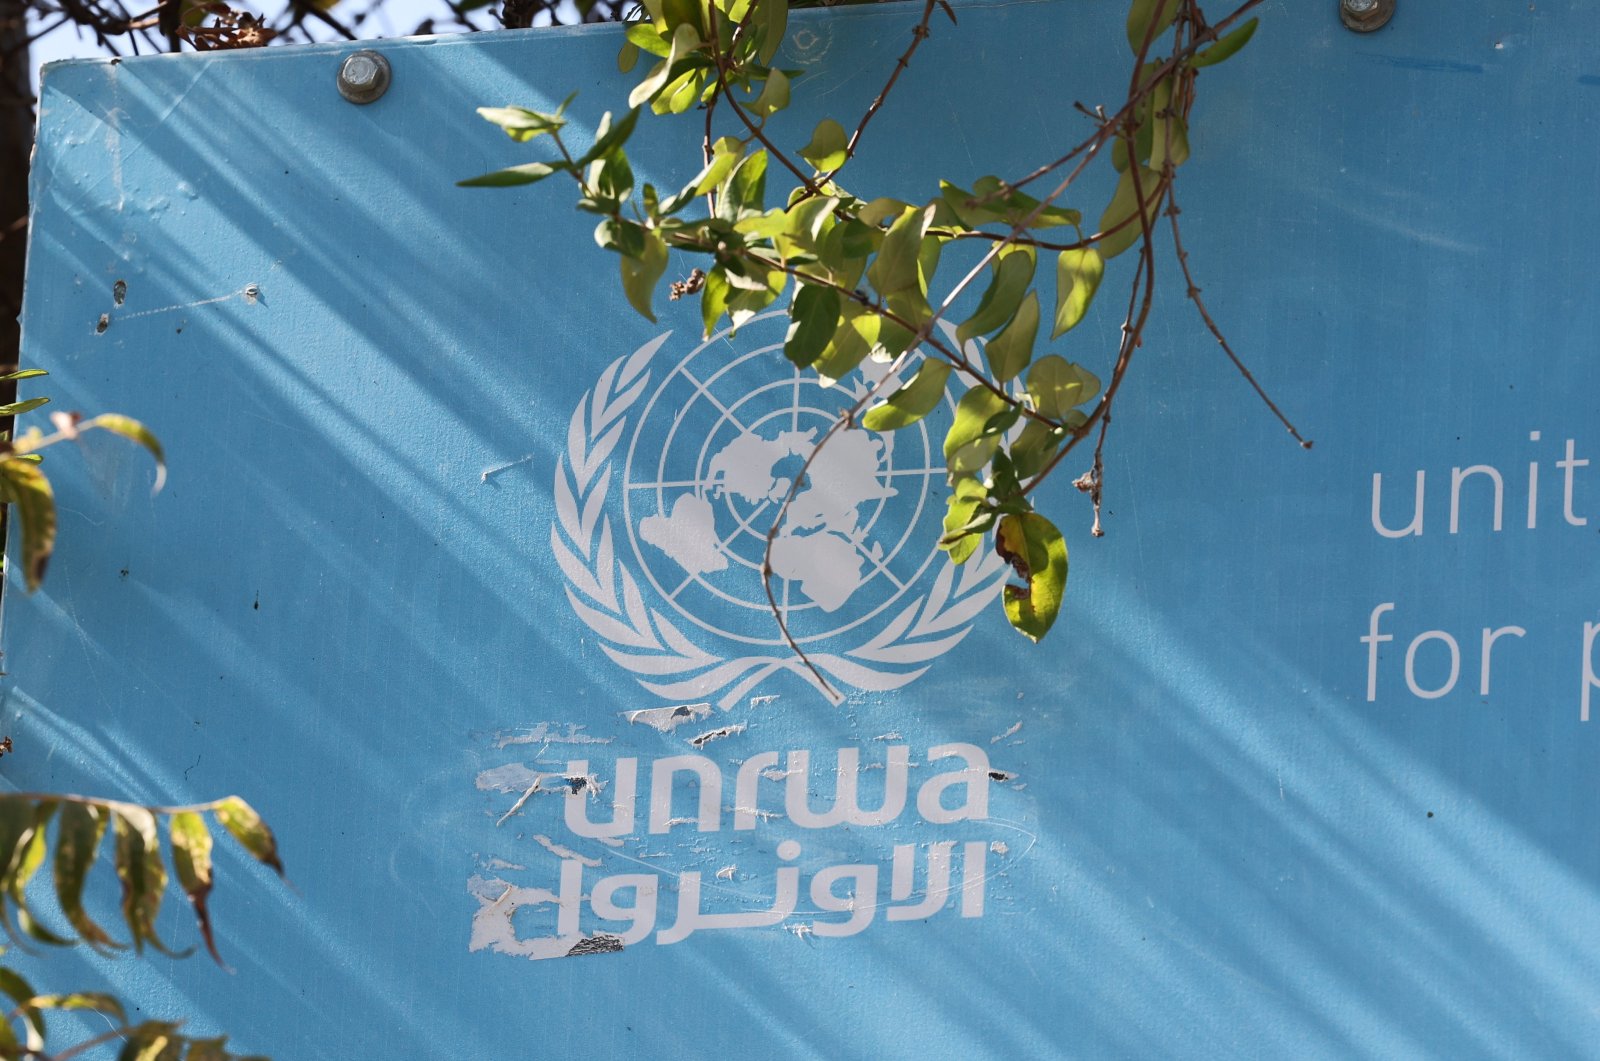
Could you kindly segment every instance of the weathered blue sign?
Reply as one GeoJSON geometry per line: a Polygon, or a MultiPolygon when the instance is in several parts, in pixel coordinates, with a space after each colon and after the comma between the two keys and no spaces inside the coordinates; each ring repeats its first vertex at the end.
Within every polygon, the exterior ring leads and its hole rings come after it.
{"type": "MultiPolygon", "coordinates": [[[[1117,409],[1106,466],[1103,540],[1065,478],[1045,500],[1073,548],[1066,612],[1039,648],[1009,630],[995,602],[1008,572],[988,550],[956,569],[938,552],[945,430],[961,383],[922,428],[845,432],[809,474],[772,549],[774,594],[817,674],[783,643],[759,578],[767,528],[811,445],[874,375],[822,383],[785,367],[781,315],[704,338],[692,299],[640,319],[563,189],[461,190],[453,182],[530,157],[472,116],[485,103],[549,108],[578,88],[569,116],[585,137],[622,96],[615,27],[378,43],[393,85],[365,106],[335,90],[341,47],[56,65],[44,78],[25,327],[25,363],[47,368],[57,407],[128,412],[154,427],[170,455],[170,485],[154,498],[142,455],[114,440],[48,455],[61,506],[61,544],[43,591],[5,599],[7,783],[172,804],[243,793],[277,829],[293,890],[222,847],[213,916],[231,975],[200,959],[18,958],[46,990],[106,981],[145,1007],[281,1058],[616,1056],[1577,1056],[1595,1050],[1600,964],[1599,728],[1600,623],[1597,312],[1597,14],[1580,1],[1403,3],[1382,33],[1351,35],[1330,4],[1267,4],[1255,43],[1204,79],[1184,199],[1187,247],[1213,314],[1317,447],[1294,446],[1221,355],[1171,277],[1117,409]]],[[[922,202],[947,180],[1024,168],[1087,130],[1057,82],[1111,99],[1127,74],[1086,42],[1123,34],[1121,4],[964,4],[921,50],[856,167],[887,193],[922,202]]],[[[796,14],[782,59],[814,85],[773,134],[803,143],[817,106],[864,108],[916,16],[895,4],[796,14]]],[[[1074,358],[1106,370],[1121,319],[1103,306],[1075,334],[1074,358]]],[[[681,159],[682,128],[645,116],[634,165],[681,159]]],[[[168,904],[165,936],[192,939],[181,904],[168,904]]],[[[675,189],[688,173],[639,173],[675,189]]]]}

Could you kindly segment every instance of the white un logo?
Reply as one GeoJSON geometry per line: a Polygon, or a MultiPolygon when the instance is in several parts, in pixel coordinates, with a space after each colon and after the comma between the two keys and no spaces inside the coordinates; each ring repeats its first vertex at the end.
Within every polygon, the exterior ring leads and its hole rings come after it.
{"type": "MultiPolygon", "coordinates": [[[[669,358],[670,332],[608,366],[571,418],[566,458],[556,473],[552,551],[568,582],[568,600],[614,662],[632,672],[647,689],[672,700],[721,696],[726,707],[778,670],[815,680],[784,644],[761,583],[760,568],[767,535],[797,477],[800,483],[772,548],[774,594],[792,633],[818,667],[841,686],[880,691],[904,685],[965,636],[974,615],[993,598],[1005,576],[1003,566],[987,549],[956,569],[938,551],[945,472],[941,447],[956,395],[922,422],[889,435],[852,427],[835,434],[802,476],[802,464],[841,413],[882,379],[887,367],[870,361],[832,387],[790,365],[781,353],[788,316],[769,313],[669,358]]],[[[909,377],[919,355],[902,372],[909,377]]]]}

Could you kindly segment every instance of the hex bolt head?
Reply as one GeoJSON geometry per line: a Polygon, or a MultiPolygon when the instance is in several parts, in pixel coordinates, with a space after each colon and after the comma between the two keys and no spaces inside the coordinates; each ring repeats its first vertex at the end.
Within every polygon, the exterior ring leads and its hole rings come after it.
{"type": "Polygon", "coordinates": [[[1393,16],[1397,0],[1340,0],[1339,7],[1340,18],[1346,27],[1355,32],[1365,33],[1374,31],[1385,25],[1393,16]]]}
{"type": "Polygon", "coordinates": [[[370,103],[381,97],[387,90],[391,81],[391,67],[384,56],[374,50],[360,50],[345,56],[340,63],[337,76],[338,91],[347,101],[358,104],[370,103]]]}

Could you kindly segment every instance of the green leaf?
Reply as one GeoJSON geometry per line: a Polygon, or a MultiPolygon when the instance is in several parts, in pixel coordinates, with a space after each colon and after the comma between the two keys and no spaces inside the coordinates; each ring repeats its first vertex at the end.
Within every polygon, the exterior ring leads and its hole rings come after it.
{"type": "Polygon", "coordinates": [[[1055,339],[1082,321],[1094,297],[1104,273],[1104,260],[1094,247],[1064,251],[1058,256],[1057,275],[1057,309],[1051,338],[1055,339]]]}
{"type": "Polygon", "coordinates": [[[798,153],[820,173],[835,170],[842,166],[847,159],[846,149],[848,142],[847,134],[839,122],[831,118],[825,118],[816,125],[811,141],[798,153]]]}
{"type": "Polygon", "coordinates": [[[813,366],[826,387],[830,386],[850,373],[871,353],[882,331],[883,318],[853,302],[842,304],[841,321],[830,344],[813,366]]]}
{"type": "Polygon", "coordinates": [[[1017,409],[986,387],[974,386],[965,393],[957,404],[952,425],[944,440],[943,453],[951,472],[960,475],[974,472],[986,464],[998,446],[1001,434],[1015,421],[1017,409]]]}
{"type": "Polygon", "coordinates": [[[981,544],[981,537],[993,524],[995,517],[993,510],[984,504],[988,494],[987,488],[977,478],[963,477],[956,480],[947,502],[947,512],[943,522],[943,532],[938,545],[947,552],[952,563],[964,564],[981,544]]]}
{"type": "Polygon", "coordinates": [[[150,1021],[142,1023],[129,1031],[116,1061],[179,1061],[179,1052],[183,1041],[176,1031],[177,1025],[173,1023],[150,1021]]]}
{"type": "Polygon", "coordinates": [[[1031,359],[1040,319],[1040,307],[1036,291],[1029,290],[1009,324],[986,345],[984,353],[996,380],[1003,383],[1017,376],[1028,364],[1031,359]]]}
{"type": "Polygon", "coordinates": [[[765,150],[759,150],[737,162],[722,182],[718,192],[717,213],[720,219],[732,222],[764,212],[764,194],[768,155],[765,150]]]}
{"type": "Polygon", "coordinates": [[[788,0],[759,0],[754,21],[759,28],[759,37],[760,43],[757,53],[757,61],[764,66],[769,65],[781,45],[786,33],[786,24],[788,9],[788,0]]]}
{"type": "Polygon", "coordinates": [[[1033,279],[1036,266],[1036,254],[1032,246],[1012,244],[1002,249],[991,265],[992,277],[975,314],[958,328],[957,337],[963,343],[976,336],[986,334],[1006,324],[1017,311],[1033,279]]]}
{"type": "MultiPolygon", "coordinates": [[[[26,1029],[26,1040],[28,1048],[33,1051],[42,1051],[46,1043],[46,1027],[42,1014],[37,1007],[31,1004],[36,996],[34,989],[21,975],[6,967],[0,967],[0,989],[17,1004],[18,1012],[23,1018],[26,1029]]],[[[8,1021],[0,1020],[0,1026],[5,1034],[0,1039],[6,1047],[17,1045],[17,1041],[8,1021]]],[[[6,1054],[7,1059],[18,1055],[6,1054]]]]}
{"type": "Polygon", "coordinates": [[[1256,31],[1260,19],[1252,18],[1222,37],[1212,46],[1198,53],[1189,60],[1189,65],[1195,69],[1223,62],[1234,55],[1247,44],[1256,31]]]}
{"type": "Polygon", "coordinates": [[[59,904],[69,923],[92,948],[119,947],[87,914],[82,904],[82,895],[87,874],[97,855],[110,812],[102,807],[69,802],[62,805],[59,813],[54,863],[54,875],[59,904]]]}
{"type": "Polygon", "coordinates": [[[628,22],[625,34],[625,40],[644,52],[660,57],[667,57],[671,52],[671,42],[657,30],[652,22],[628,22]]]}
{"type": "MultiPolygon", "coordinates": [[[[754,266],[755,271],[748,276],[741,277],[741,282],[750,285],[743,288],[737,286],[729,305],[730,322],[737,328],[742,326],[757,314],[772,304],[783,291],[787,283],[787,273],[781,269],[763,270],[754,266]]],[[[732,282],[734,274],[730,269],[729,277],[732,282]]]]}
{"type": "Polygon", "coordinates": [[[18,416],[51,402],[49,397],[41,396],[0,406],[0,417],[18,416]]]}
{"type": "Polygon", "coordinates": [[[942,359],[930,356],[923,359],[915,375],[886,399],[867,411],[862,420],[863,426],[869,430],[881,432],[897,430],[921,420],[936,408],[945,395],[945,388],[952,366],[942,359]]]}
{"type": "Polygon", "coordinates": [[[911,208],[910,204],[900,200],[886,197],[881,197],[873,200],[863,207],[856,216],[863,223],[874,226],[879,226],[885,221],[891,221],[903,215],[905,211],[911,208]]]}
{"type": "Polygon", "coordinates": [[[971,193],[946,181],[940,182],[943,201],[963,224],[974,228],[986,224],[1002,222],[1014,226],[1033,216],[1028,228],[1039,229],[1081,224],[1080,211],[1052,205],[1039,209],[1041,201],[1015,189],[1010,189],[996,176],[981,177],[971,193]],[[991,200],[980,204],[980,200],[991,200]]]}
{"type": "MultiPolygon", "coordinates": [[[[1111,233],[1098,241],[1096,248],[1104,259],[1113,258],[1143,238],[1144,226],[1139,220],[1140,209],[1131,169],[1123,172],[1114,195],[1101,219],[1099,228],[1101,233],[1111,233]]],[[[1140,175],[1140,182],[1146,196],[1151,197],[1158,183],[1159,175],[1144,168],[1140,175]]],[[[1145,207],[1147,224],[1154,224],[1149,212],[1152,204],[1147,197],[1145,207]]]]}
{"type": "MultiPolygon", "coordinates": [[[[21,1056],[23,1045],[16,1037],[15,1031],[7,1021],[0,1021],[0,1056],[9,1059],[21,1056]]],[[[36,1048],[42,1050],[44,1045],[41,1037],[41,1041],[36,1048]]]]}
{"type": "Polygon", "coordinates": [[[697,27],[686,23],[679,23],[673,31],[668,56],[657,64],[646,78],[633,88],[628,98],[629,105],[635,114],[638,108],[655,100],[670,83],[680,77],[684,71],[681,62],[691,52],[701,47],[702,43],[697,27]]]}
{"type": "Polygon", "coordinates": [[[597,224],[594,235],[597,245],[601,248],[615,251],[621,255],[636,257],[644,253],[647,229],[633,222],[612,217],[606,217],[597,224]]]}
{"type": "Polygon", "coordinates": [[[586,153],[575,162],[575,166],[581,168],[609,153],[612,149],[625,143],[633,131],[639,116],[639,108],[633,108],[613,125],[611,112],[605,112],[597,129],[595,142],[586,153]]]}
{"type": "Polygon", "coordinates": [[[106,413],[97,415],[80,426],[80,430],[99,428],[136,442],[148,451],[156,462],[157,472],[153,492],[159,492],[163,487],[166,476],[166,465],[163,448],[157,437],[142,423],[132,418],[119,414],[106,413]]]}
{"type": "Polygon", "coordinates": [[[526,142],[542,135],[556,133],[567,124],[561,114],[577,93],[573,93],[555,113],[543,113],[520,107],[479,107],[476,112],[486,120],[502,128],[514,141],[526,142]]]}
{"type": "Polygon", "coordinates": [[[1020,585],[1008,583],[1004,589],[1004,608],[1008,619],[1014,627],[1036,643],[1046,634],[1059,614],[1068,573],[1068,553],[1065,541],[1058,529],[1043,516],[1030,512],[1025,514],[1008,514],[1001,519],[996,540],[996,551],[1013,569],[1024,582],[1020,585]]]}
{"type": "MultiPolygon", "coordinates": [[[[1047,462],[1067,436],[1067,431],[1054,428],[1037,420],[1030,420],[1009,448],[1015,474],[1022,479],[1031,478],[1040,473],[1047,462]]],[[[1065,418],[1069,429],[1078,426],[1085,420],[1082,414],[1074,410],[1065,418]]]]}
{"type": "Polygon", "coordinates": [[[621,276],[624,292],[634,309],[652,323],[656,319],[652,310],[653,293],[666,268],[668,257],[668,249],[665,242],[657,232],[649,230],[646,234],[643,252],[638,257],[625,256],[621,258],[621,276]]]}
{"type": "Polygon", "coordinates": [[[1191,156],[1186,122],[1182,116],[1175,114],[1163,119],[1158,119],[1154,129],[1150,166],[1156,172],[1164,171],[1168,162],[1174,167],[1182,165],[1191,156]]]}
{"type": "Polygon", "coordinates": [[[704,336],[708,339],[727,310],[733,293],[724,267],[719,266],[712,269],[708,274],[702,291],[701,308],[704,336]]]}
{"type": "Polygon", "coordinates": [[[114,1016],[120,1024],[126,1022],[125,1012],[119,1000],[109,994],[97,992],[76,992],[67,994],[43,995],[35,996],[30,1000],[32,1005],[41,1009],[72,1010],[89,1010],[114,1016]]]}
{"type": "Polygon", "coordinates": [[[1057,420],[1063,420],[1074,407],[1093,399],[1100,389],[1100,380],[1087,370],[1056,355],[1048,355],[1034,364],[1027,377],[1027,390],[1033,401],[1035,409],[1044,416],[1057,420]]]}
{"type": "Polygon", "coordinates": [[[910,208],[900,215],[885,235],[877,255],[867,273],[868,280],[879,293],[886,296],[912,289],[920,290],[920,264],[923,237],[933,211],[931,207],[920,210],[910,208]]]}
{"type": "Polygon", "coordinates": [[[546,163],[535,162],[515,166],[457,182],[458,187],[510,187],[536,183],[555,173],[569,171],[571,167],[564,162],[546,163]]]}
{"type": "Polygon", "coordinates": [[[155,925],[168,877],[161,856],[159,839],[154,815],[145,807],[118,803],[112,813],[115,838],[115,862],[117,875],[122,884],[122,913],[130,931],[135,949],[141,951],[145,942],[149,942],[159,950],[168,952],[156,934],[155,925]]]}
{"type": "Polygon", "coordinates": [[[1132,0],[1126,26],[1128,39],[1131,49],[1136,55],[1144,50],[1146,40],[1154,41],[1172,24],[1178,11],[1181,0],[1132,0]]]}
{"type": "Polygon", "coordinates": [[[35,369],[26,369],[0,374],[0,381],[20,380],[38,377],[48,375],[47,370],[35,369]]]}
{"type": "Polygon", "coordinates": [[[67,946],[75,942],[49,930],[34,917],[26,902],[26,888],[46,858],[48,851],[46,827],[57,806],[55,800],[44,800],[34,808],[31,826],[21,837],[8,868],[8,890],[17,907],[16,914],[17,922],[26,934],[39,941],[54,946],[67,946]]]}
{"type": "Polygon", "coordinates": [[[752,113],[762,117],[766,117],[789,106],[790,97],[790,83],[788,77],[780,70],[774,69],[769,72],[760,95],[749,105],[748,110],[752,113]]]}
{"type": "Polygon", "coordinates": [[[23,543],[23,571],[28,592],[36,591],[42,582],[55,542],[57,523],[53,492],[50,482],[35,464],[16,455],[0,456],[0,480],[20,519],[23,543]]]}
{"type": "Polygon", "coordinates": [[[797,285],[797,291],[790,312],[790,322],[784,345],[784,356],[796,366],[807,367],[817,360],[829,344],[839,325],[841,299],[838,291],[830,287],[802,283],[797,285]]]}
{"type": "Polygon", "coordinates": [[[214,843],[202,815],[189,811],[179,811],[169,818],[169,828],[173,867],[179,883],[190,899],[207,950],[218,964],[222,962],[214,941],[207,903],[213,884],[211,851],[214,843]]]}
{"type": "Polygon", "coordinates": [[[275,839],[270,829],[252,807],[239,796],[230,796],[218,802],[213,811],[217,819],[240,844],[259,861],[275,870],[281,878],[284,874],[284,870],[278,856],[275,839]]]}

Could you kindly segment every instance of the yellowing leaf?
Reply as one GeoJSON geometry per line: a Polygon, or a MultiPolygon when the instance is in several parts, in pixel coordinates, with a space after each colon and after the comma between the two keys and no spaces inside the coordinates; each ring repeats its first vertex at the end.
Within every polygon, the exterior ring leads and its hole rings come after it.
{"type": "Polygon", "coordinates": [[[1022,584],[1008,583],[1004,589],[1004,609],[1011,624],[1036,643],[1048,632],[1059,614],[1068,572],[1068,553],[1064,539],[1057,528],[1043,516],[1031,512],[1023,514],[1008,514],[1001,519],[996,540],[996,550],[1022,580],[1022,584]]]}

